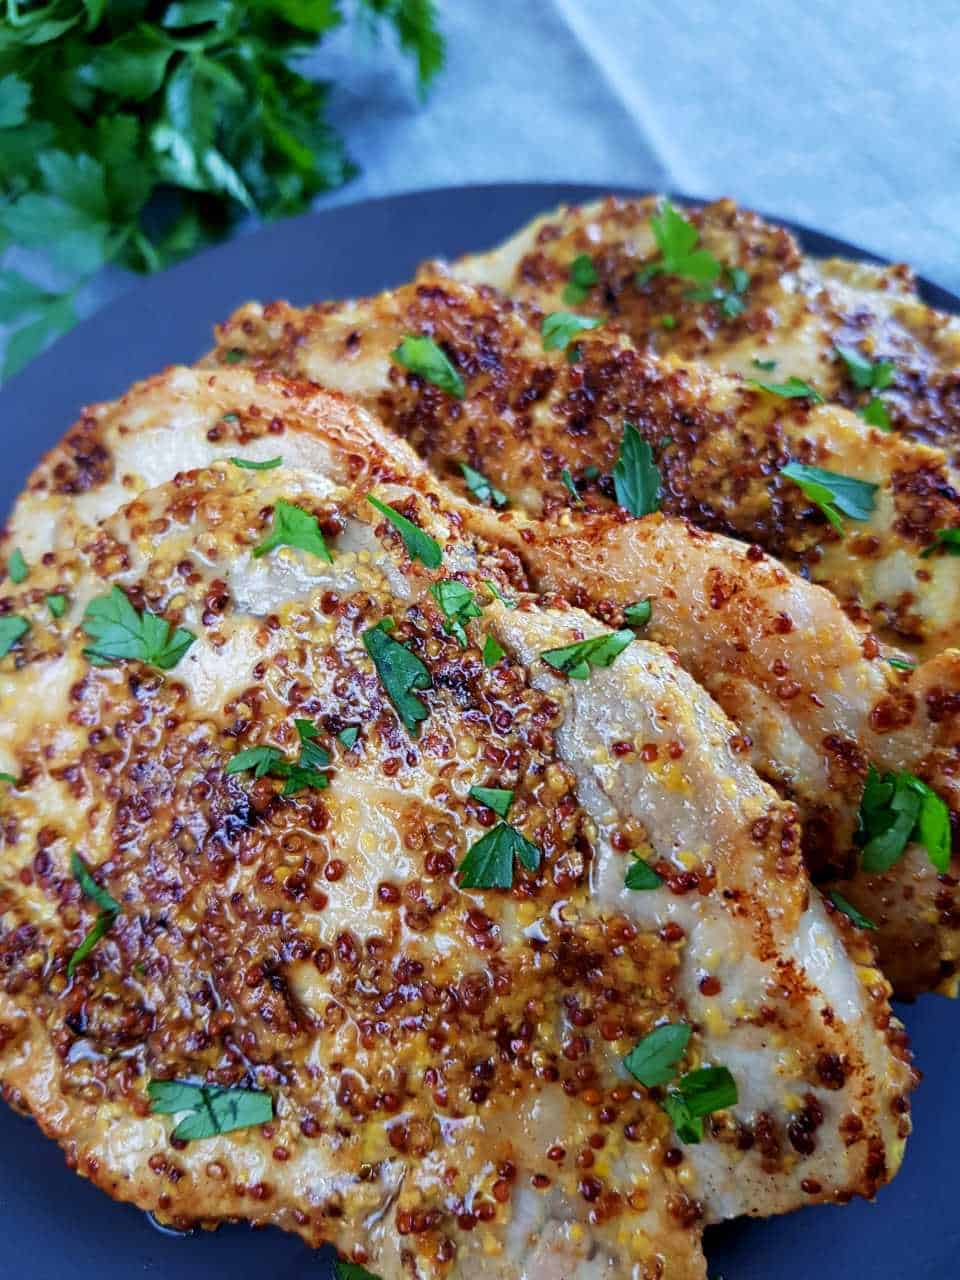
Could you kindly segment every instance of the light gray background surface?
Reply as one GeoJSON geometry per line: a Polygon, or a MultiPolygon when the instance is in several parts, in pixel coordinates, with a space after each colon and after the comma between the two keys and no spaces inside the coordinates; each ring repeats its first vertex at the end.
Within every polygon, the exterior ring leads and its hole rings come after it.
{"type": "Polygon", "coordinates": [[[960,289],[960,5],[951,0],[512,0],[440,0],[449,49],[447,68],[426,105],[418,109],[408,73],[383,47],[358,64],[356,36],[343,30],[326,45],[317,61],[344,82],[335,111],[363,174],[324,203],[432,186],[503,180],[567,180],[672,189],[707,198],[727,194],[745,204],[825,230],[891,259],[904,260],[946,288],[960,289]]]}
{"type": "MultiPolygon", "coordinates": [[[[448,43],[448,63],[425,104],[418,101],[412,68],[387,37],[377,44],[354,26],[343,26],[307,62],[311,71],[336,83],[332,115],[362,173],[347,186],[318,198],[316,208],[430,187],[501,181],[559,180],[677,191],[707,199],[727,194],[746,205],[832,233],[889,259],[905,261],[945,288],[960,290],[960,6],[953,0],[459,0],[437,0],[448,43]]],[[[84,314],[136,283],[136,277],[108,268],[79,301],[84,314]]]]}

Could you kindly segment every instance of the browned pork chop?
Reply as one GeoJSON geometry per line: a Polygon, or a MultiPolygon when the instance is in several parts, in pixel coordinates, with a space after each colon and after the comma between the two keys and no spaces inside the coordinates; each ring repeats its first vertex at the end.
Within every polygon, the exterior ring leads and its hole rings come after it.
{"type": "Polygon", "coordinates": [[[49,552],[5,598],[5,616],[28,624],[0,661],[0,767],[18,779],[5,798],[0,861],[0,1073],[8,1099],[34,1114],[79,1170],[113,1193],[179,1223],[235,1217],[278,1224],[337,1247],[387,1280],[408,1276],[604,1280],[705,1274],[697,1237],[703,1221],[873,1192],[899,1164],[911,1075],[868,944],[808,888],[800,860],[797,812],[762,783],[733,745],[735,728],[660,647],[639,640],[581,680],[560,677],[541,654],[604,629],[569,605],[546,609],[526,594],[466,618],[462,647],[426,588],[453,575],[480,600],[486,579],[511,592],[516,560],[471,538],[441,497],[383,485],[376,492],[437,540],[444,561],[434,570],[412,562],[393,527],[353,490],[306,471],[249,472],[226,463],[144,491],[120,512],[49,552]],[[738,1098],[709,1114],[700,1143],[680,1142],[661,1104],[670,1083],[645,1088],[622,1067],[623,1055],[664,1021],[692,1029],[675,1077],[709,1064],[731,1072],[738,1098]],[[512,792],[504,823],[538,853],[509,863],[507,888],[465,888],[456,867],[498,819],[471,786],[512,792]],[[140,620],[91,637],[83,611],[118,586],[140,620]],[[311,522],[310,552],[281,544],[254,555],[276,525],[283,501],[311,522]],[[83,959],[75,955],[107,892],[106,932],[83,959]],[[631,891],[623,878],[642,854],[660,884],[631,891]],[[184,1084],[173,1118],[150,1110],[172,1081],[184,1084]],[[220,1118],[212,1135],[172,1139],[173,1127],[204,1133],[203,1109],[220,1118]],[[70,862],[75,849],[97,878],[99,901],[70,862]],[[485,666],[485,636],[505,653],[485,666]]]}

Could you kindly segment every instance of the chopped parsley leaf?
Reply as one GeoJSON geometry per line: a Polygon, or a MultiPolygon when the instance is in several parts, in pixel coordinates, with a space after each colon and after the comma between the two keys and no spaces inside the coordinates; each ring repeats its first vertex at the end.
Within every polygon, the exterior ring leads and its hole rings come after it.
{"type": "Polygon", "coordinates": [[[11,774],[4,772],[0,772],[0,782],[7,783],[13,785],[17,785],[17,779],[11,774]]]}
{"type": "Polygon", "coordinates": [[[127,660],[137,660],[162,670],[168,670],[176,666],[196,639],[193,633],[181,627],[174,629],[167,620],[146,610],[139,613],[119,586],[113,586],[109,594],[93,598],[87,606],[82,621],[82,627],[93,643],[82,651],[93,665],[104,666],[127,660]]]}
{"type": "Polygon", "coordinates": [[[88,867],[77,851],[73,849],[70,859],[71,871],[80,888],[83,895],[95,903],[100,909],[96,920],[68,961],[67,972],[68,978],[72,978],[78,965],[93,951],[102,937],[109,931],[121,910],[120,904],[96,882],[88,867]]]}
{"type": "Polygon", "coordinates": [[[0,618],[0,657],[5,656],[19,639],[29,630],[30,624],[27,619],[16,615],[5,615],[0,618]]]}
{"type": "Polygon", "coordinates": [[[639,1041],[623,1060],[624,1067],[638,1082],[648,1088],[665,1084],[673,1078],[677,1066],[686,1051],[693,1030],[687,1023],[666,1023],[655,1028],[639,1041]]]}
{"type": "Polygon", "coordinates": [[[225,361],[229,364],[233,364],[241,362],[246,358],[247,352],[243,349],[234,347],[227,350],[224,355],[225,361]]]}
{"type": "Polygon", "coordinates": [[[414,694],[413,690],[423,690],[433,687],[429,671],[417,655],[389,635],[394,626],[393,618],[387,618],[362,633],[362,640],[388,696],[403,725],[413,737],[419,734],[419,723],[427,718],[430,709],[414,694]]]}
{"type": "Polygon", "coordinates": [[[468,793],[470,797],[492,810],[501,818],[505,818],[512,804],[514,793],[512,789],[503,789],[472,786],[468,793]]]}
{"type": "Polygon", "coordinates": [[[565,349],[580,331],[597,328],[606,322],[603,317],[585,317],[569,312],[557,311],[545,316],[541,328],[544,351],[565,349]]]}
{"type": "Polygon", "coordinates": [[[372,494],[367,494],[367,501],[396,528],[411,559],[418,559],[426,566],[433,569],[438,568],[442,561],[442,551],[439,543],[410,520],[392,507],[375,498],[372,494]]]}
{"type": "Polygon", "coordinates": [[[859,928],[869,930],[876,931],[878,927],[874,922],[864,915],[842,895],[836,890],[829,890],[826,896],[839,912],[845,915],[859,928]]]}
{"type": "Polygon", "coordinates": [[[920,558],[930,558],[938,549],[943,549],[951,555],[960,555],[960,528],[948,528],[935,531],[934,541],[920,552],[920,558]]]}
{"type": "Polygon", "coordinates": [[[668,331],[676,330],[677,325],[677,321],[675,316],[671,314],[665,314],[660,317],[660,324],[662,328],[668,331]]]}
{"type": "Polygon", "coordinates": [[[916,669],[917,663],[896,657],[891,657],[886,659],[889,665],[899,670],[911,671],[916,669]]]}
{"type": "Polygon", "coordinates": [[[648,598],[626,606],[624,610],[624,619],[629,626],[636,628],[643,627],[649,622],[652,615],[652,600],[648,598]]]}
{"type": "Polygon", "coordinates": [[[540,866],[541,850],[505,821],[501,821],[471,846],[459,868],[460,883],[462,887],[486,889],[493,888],[508,889],[512,887],[514,859],[518,859],[529,870],[534,871],[540,866]]]}
{"type": "Polygon", "coordinates": [[[272,1096],[265,1092],[211,1085],[199,1085],[178,1081],[157,1080],[149,1082],[147,1090],[153,1114],[171,1114],[189,1112],[177,1125],[171,1136],[181,1142],[213,1137],[243,1128],[270,1123],[274,1116],[272,1096]]]}
{"type": "Polygon", "coordinates": [[[455,637],[464,648],[467,644],[467,635],[463,624],[470,619],[480,617],[483,611],[476,600],[474,592],[457,580],[447,579],[431,585],[430,592],[436,601],[444,617],[444,630],[455,637]]]}
{"type": "Polygon", "coordinates": [[[824,398],[817,390],[801,379],[791,375],[784,383],[773,383],[752,379],[746,379],[747,385],[754,387],[774,396],[787,399],[806,399],[815,404],[824,403],[824,398]]]}
{"type": "Polygon", "coordinates": [[[895,371],[895,365],[889,361],[873,362],[856,349],[838,344],[834,349],[837,355],[841,359],[854,386],[859,389],[883,390],[891,385],[895,371]]]}
{"type": "Polygon", "coordinates": [[[508,503],[507,495],[498,489],[481,473],[462,461],[460,467],[469,491],[480,502],[487,503],[496,507],[505,507],[508,503]]]}
{"type": "Polygon", "coordinates": [[[7,567],[8,574],[11,580],[15,584],[20,584],[28,578],[29,570],[27,564],[19,547],[13,551],[9,557],[7,567]]]}
{"type": "Polygon", "coordinates": [[[283,753],[277,748],[269,745],[259,745],[242,751],[231,757],[225,768],[225,774],[230,775],[252,770],[256,779],[266,776],[284,759],[283,753]]]}
{"type": "Polygon", "coordinates": [[[569,469],[563,468],[561,472],[561,480],[564,485],[570,494],[574,505],[582,505],[582,500],[580,497],[569,469]]]}
{"type": "Polygon", "coordinates": [[[865,407],[858,411],[860,417],[868,424],[876,427],[884,431],[893,431],[893,426],[886,405],[880,397],[874,396],[865,407]]]}
{"type": "Polygon", "coordinates": [[[465,385],[461,376],[443,349],[431,338],[424,336],[408,336],[390,353],[393,361],[417,375],[426,381],[458,399],[464,399],[466,394],[465,385]]]}
{"type": "Polygon", "coordinates": [[[373,1275],[360,1265],[338,1259],[334,1263],[334,1270],[335,1280],[378,1280],[373,1275]]]}
{"type": "Polygon", "coordinates": [[[506,597],[501,593],[492,580],[483,580],[483,584],[494,598],[505,608],[512,610],[517,608],[517,602],[506,597]]]}
{"type": "Polygon", "coordinates": [[[755,368],[765,371],[771,371],[775,369],[778,362],[774,359],[770,359],[764,360],[754,357],[751,362],[755,368]]]}
{"type": "Polygon", "coordinates": [[[627,871],[625,878],[625,887],[632,890],[644,891],[657,889],[663,884],[663,880],[649,864],[641,858],[637,858],[627,871]]]}
{"type": "Polygon", "coordinates": [[[295,719],[295,725],[300,743],[299,760],[295,763],[288,760],[279,749],[269,745],[262,745],[246,749],[232,757],[225,768],[225,774],[232,775],[252,769],[255,780],[267,776],[285,780],[282,796],[293,795],[304,789],[325,789],[329,784],[328,776],[320,771],[329,764],[329,753],[314,741],[319,731],[309,720],[295,719]]]}
{"type": "Polygon", "coordinates": [[[659,507],[660,493],[660,471],[654,463],[651,448],[631,423],[625,422],[619,454],[613,472],[615,491],[618,504],[634,516],[640,517],[656,511],[659,507]]]}
{"type": "Polygon", "coordinates": [[[736,1083],[728,1069],[724,1067],[707,1067],[687,1074],[678,1080],[678,1089],[669,1091],[661,1104],[670,1118],[681,1141],[692,1144],[699,1143],[703,1136],[702,1117],[735,1104],[739,1097],[736,1083]]]}
{"type": "Polygon", "coordinates": [[[923,845],[933,866],[942,874],[948,870],[951,853],[950,817],[946,804],[927,784],[906,771],[880,773],[870,765],[859,811],[857,841],[862,847],[861,866],[867,872],[885,872],[904,854],[908,842],[915,841],[923,845]]]}
{"type": "Polygon", "coordinates": [[[51,614],[54,618],[58,618],[62,617],[66,609],[67,600],[65,595],[60,593],[53,593],[45,596],[45,602],[51,614]]]}
{"type": "Polygon", "coordinates": [[[730,286],[726,288],[719,284],[707,285],[688,291],[685,296],[692,300],[718,303],[724,316],[734,318],[743,313],[746,308],[743,296],[750,283],[750,275],[740,267],[724,268],[723,277],[730,286]]]}
{"type": "Polygon", "coordinates": [[[808,499],[815,504],[837,530],[843,532],[842,514],[857,520],[867,520],[874,510],[875,504],[874,495],[879,485],[812,466],[792,462],[781,468],[780,474],[796,483],[808,499]]]}
{"type": "Polygon", "coordinates": [[[312,554],[327,562],[332,562],[332,557],[327,547],[317,518],[298,506],[279,498],[273,509],[273,524],[271,530],[263,540],[252,552],[254,558],[260,558],[279,546],[290,546],[312,554]]]}
{"type": "Polygon", "coordinates": [[[598,281],[597,273],[591,257],[587,254],[580,254],[574,259],[569,268],[568,275],[568,283],[565,287],[562,296],[565,303],[576,305],[586,298],[590,290],[598,281]]]}
{"type": "Polygon", "coordinates": [[[624,629],[542,652],[540,656],[549,665],[572,679],[585,679],[589,676],[591,668],[605,668],[610,666],[618,655],[635,639],[634,631],[624,629]]]}
{"type": "Polygon", "coordinates": [[[359,734],[359,727],[355,726],[350,726],[340,731],[337,735],[338,739],[347,750],[352,749],[356,742],[359,734]]]}
{"type": "Polygon", "coordinates": [[[505,651],[500,645],[493,635],[488,634],[485,639],[482,656],[485,668],[490,668],[494,666],[506,656],[505,651]]]}
{"type": "Polygon", "coordinates": [[[711,253],[697,246],[700,238],[697,228],[677,210],[669,200],[664,200],[659,212],[651,217],[650,226],[660,252],[659,257],[638,270],[635,276],[636,287],[642,287],[657,274],[670,274],[703,285],[713,283],[721,273],[721,264],[711,253]]]}
{"type": "Polygon", "coordinates": [[[234,456],[229,459],[231,464],[241,469],[245,469],[257,471],[265,471],[277,468],[282,465],[283,460],[282,456],[276,456],[272,458],[261,461],[256,461],[234,456]]]}

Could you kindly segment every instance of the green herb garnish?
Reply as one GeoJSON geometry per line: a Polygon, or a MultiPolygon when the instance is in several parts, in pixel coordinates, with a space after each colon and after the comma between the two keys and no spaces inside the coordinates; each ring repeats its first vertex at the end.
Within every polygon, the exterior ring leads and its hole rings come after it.
{"type": "Polygon", "coordinates": [[[400,535],[404,546],[411,560],[419,560],[426,566],[433,569],[438,568],[442,561],[442,551],[439,543],[410,520],[392,507],[375,498],[372,494],[367,494],[367,501],[396,528],[400,535]]]}
{"type": "Polygon", "coordinates": [[[700,238],[697,228],[678,211],[669,200],[664,200],[659,212],[651,217],[650,225],[660,253],[658,258],[642,267],[635,275],[636,287],[642,287],[657,274],[674,275],[702,285],[710,284],[721,274],[721,263],[709,252],[697,246],[700,238]]]}
{"type": "Polygon", "coordinates": [[[466,391],[463,379],[443,349],[431,338],[424,336],[408,336],[390,353],[393,361],[435,386],[458,399],[465,399],[466,391]]]}
{"type": "Polygon", "coordinates": [[[83,284],[106,263],[153,273],[227,233],[240,217],[280,218],[305,210],[319,192],[343,185],[356,171],[331,120],[332,87],[317,58],[305,56],[348,18],[366,28],[387,26],[417,65],[421,90],[431,82],[444,61],[444,46],[431,0],[361,0],[350,6],[334,0],[282,0],[256,5],[236,0],[106,4],[101,0],[10,0],[0,32],[4,64],[0,81],[0,171],[5,196],[0,221],[2,242],[44,257],[42,277],[64,273],[64,292],[49,289],[8,268],[0,272],[0,316],[16,328],[7,346],[4,376],[8,376],[77,320],[74,300],[83,284]]]}
{"type": "Polygon", "coordinates": [[[868,520],[875,507],[874,495],[879,485],[812,466],[792,462],[781,468],[780,474],[796,483],[808,499],[815,504],[837,530],[843,532],[842,514],[857,520],[868,520]]]}
{"type": "Polygon", "coordinates": [[[456,580],[447,579],[431,585],[430,592],[436,601],[444,617],[444,630],[453,635],[464,648],[467,644],[467,635],[463,624],[470,619],[480,617],[482,613],[473,591],[456,580]]]}
{"type": "Polygon", "coordinates": [[[929,558],[939,549],[943,549],[951,555],[960,555],[960,528],[948,528],[935,531],[934,541],[920,552],[920,558],[929,558]]]}
{"type": "Polygon", "coordinates": [[[667,1083],[673,1078],[678,1064],[686,1051],[693,1030],[687,1023],[668,1023],[655,1028],[645,1036],[623,1060],[624,1067],[639,1083],[649,1088],[667,1083]]]}
{"type": "Polygon", "coordinates": [[[668,331],[676,330],[677,325],[677,321],[674,315],[670,314],[665,314],[660,317],[660,324],[662,328],[668,331]]]}
{"type": "Polygon", "coordinates": [[[737,1084],[726,1067],[707,1067],[687,1074],[678,1081],[678,1088],[668,1092],[661,1104],[670,1118],[681,1141],[693,1144],[702,1142],[703,1132],[702,1118],[710,1114],[736,1104],[738,1097],[737,1084]]]}
{"type": "Polygon", "coordinates": [[[542,322],[541,331],[544,351],[561,350],[567,347],[579,332],[600,327],[606,320],[602,317],[587,317],[568,312],[559,311],[548,314],[542,322]]]}
{"type": "Polygon", "coordinates": [[[574,505],[582,505],[582,500],[578,492],[572,476],[568,468],[563,468],[561,472],[561,480],[564,485],[570,494],[574,505]]]}
{"type": "Polygon", "coordinates": [[[351,726],[344,729],[337,734],[338,739],[346,749],[352,749],[356,742],[359,734],[359,728],[355,726],[351,726]]]}
{"type": "Polygon", "coordinates": [[[137,612],[122,589],[114,585],[108,594],[94,598],[87,606],[82,619],[82,628],[94,643],[84,649],[83,653],[93,665],[104,666],[127,660],[137,660],[162,670],[172,669],[184,656],[196,638],[194,634],[182,627],[173,628],[167,620],[146,610],[137,612]]]}
{"type": "Polygon", "coordinates": [[[850,379],[856,388],[861,389],[883,390],[891,386],[896,366],[890,361],[873,362],[852,347],[838,345],[834,348],[837,355],[845,365],[850,379]]]}
{"type": "Polygon", "coordinates": [[[652,614],[652,600],[648,598],[626,606],[624,610],[624,619],[629,626],[636,628],[644,627],[650,621],[652,614]]]}
{"type": "Polygon", "coordinates": [[[362,1266],[356,1264],[338,1259],[334,1263],[335,1280],[378,1280],[362,1266]]]}
{"type": "Polygon", "coordinates": [[[226,763],[225,772],[228,776],[252,770],[255,780],[267,776],[285,780],[282,796],[293,795],[305,789],[325,789],[329,784],[328,775],[320,771],[330,764],[329,753],[314,741],[319,731],[309,720],[295,719],[295,725],[300,743],[300,753],[297,762],[289,761],[280,750],[270,745],[260,745],[237,753],[226,763]]]}
{"type": "Polygon", "coordinates": [[[773,383],[752,379],[746,379],[747,385],[757,388],[776,397],[788,399],[806,399],[815,404],[824,404],[824,398],[817,390],[801,379],[791,375],[784,383],[773,383]]]}
{"type": "Polygon", "coordinates": [[[460,883],[462,887],[486,889],[493,888],[510,889],[513,884],[513,866],[515,857],[529,870],[534,871],[540,866],[541,851],[508,823],[502,821],[471,846],[459,868],[460,883]]]}
{"type": "Polygon", "coordinates": [[[562,297],[565,303],[575,305],[583,301],[587,296],[590,290],[598,281],[597,273],[591,257],[587,254],[580,254],[572,262],[568,272],[569,282],[564,288],[562,297]]]}
{"type": "Polygon", "coordinates": [[[30,624],[28,620],[17,615],[5,615],[0,617],[0,657],[5,656],[30,628],[30,624]]]}
{"type": "Polygon", "coordinates": [[[728,318],[734,318],[743,313],[746,307],[743,296],[749,286],[750,276],[743,268],[723,268],[722,278],[726,283],[726,287],[721,284],[705,285],[689,291],[685,295],[689,300],[717,302],[723,314],[728,318]]]}
{"type": "Polygon", "coordinates": [[[18,546],[11,554],[8,560],[7,569],[9,577],[14,584],[20,584],[28,578],[29,570],[27,564],[20,548],[18,546]]]}
{"type": "Polygon", "coordinates": [[[950,815],[945,802],[925,783],[907,771],[880,773],[870,765],[858,815],[859,827],[857,838],[862,847],[861,866],[867,872],[885,872],[902,856],[908,843],[915,841],[924,846],[931,863],[943,874],[949,869],[951,850],[950,815]]]}
{"type": "Polygon", "coordinates": [[[362,640],[389,698],[405,728],[415,738],[419,732],[419,725],[429,714],[428,708],[412,691],[430,689],[432,683],[428,668],[416,655],[389,635],[394,626],[393,619],[387,618],[362,633],[362,640]]]}
{"type": "Polygon", "coordinates": [[[45,596],[45,602],[51,614],[54,618],[58,618],[62,617],[66,609],[67,600],[65,594],[53,593],[45,596]]]}
{"type": "Polygon", "coordinates": [[[864,915],[851,903],[836,890],[829,890],[826,896],[837,909],[851,920],[857,927],[868,930],[876,931],[878,927],[874,922],[864,915]]]}
{"type": "Polygon", "coordinates": [[[637,858],[627,871],[625,878],[625,885],[628,889],[640,891],[647,891],[659,888],[663,883],[662,878],[642,858],[637,858]]]}
{"type": "Polygon", "coordinates": [[[613,472],[615,491],[618,504],[633,515],[639,517],[655,512],[659,508],[660,488],[660,471],[654,463],[651,448],[631,423],[625,422],[619,454],[613,472]]]}
{"type": "Polygon", "coordinates": [[[760,370],[771,371],[775,369],[777,365],[777,360],[773,359],[762,360],[756,357],[753,357],[752,362],[753,366],[760,370]]]}
{"type": "Polygon", "coordinates": [[[469,790],[469,796],[485,806],[491,809],[501,818],[506,818],[512,803],[514,794],[513,790],[472,786],[469,790]]]}
{"type": "Polygon", "coordinates": [[[273,1118],[273,1101],[270,1093],[211,1085],[199,1085],[178,1081],[150,1081],[147,1089],[153,1114],[171,1114],[189,1112],[177,1125],[171,1136],[181,1142],[209,1138],[240,1129],[269,1123],[273,1118]]]}
{"type": "Polygon", "coordinates": [[[282,465],[283,461],[282,456],[278,456],[262,461],[255,461],[238,457],[231,457],[229,460],[231,464],[241,469],[246,469],[256,471],[265,471],[274,469],[282,465]]]}
{"type": "Polygon", "coordinates": [[[491,594],[492,597],[509,610],[517,609],[517,602],[507,598],[502,594],[492,580],[483,580],[483,584],[491,594]]]}
{"type": "Polygon", "coordinates": [[[465,481],[470,492],[478,501],[498,507],[506,506],[508,502],[507,495],[498,489],[481,473],[461,461],[460,466],[465,481]]]}
{"type": "Polygon", "coordinates": [[[500,660],[506,656],[505,651],[500,645],[493,635],[488,634],[485,639],[482,655],[484,666],[490,668],[496,665],[500,660]]]}
{"type": "Polygon", "coordinates": [[[327,547],[317,518],[298,506],[280,498],[273,507],[273,522],[270,532],[252,552],[254,558],[260,558],[279,546],[290,546],[312,554],[327,562],[332,562],[332,557],[327,547]]]}
{"type": "Polygon", "coordinates": [[[543,652],[540,656],[549,665],[572,679],[586,679],[592,669],[609,667],[615,659],[635,638],[633,630],[623,629],[543,652]]]}
{"type": "Polygon", "coordinates": [[[96,920],[68,961],[67,970],[68,978],[72,978],[78,965],[93,951],[102,937],[109,931],[121,910],[120,904],[94,880],[93,876],[78,852],[73,850],[70,859],[71,871],[83,894],[101,908],[96,920]]]}
{"type": "Polygon", "coordinates": [[[860,417],[868,424],[885,431],[893,431],[893,426],[886,405],[879,397],[874,396],[863,409],[858,411],[860,417]]]}
{"type": "Polygon", "coordinates": [[[895,657],[891,657],[886,659],[889,665],[897,670],[911,671],[916,669],[917,663],[895,657]]]}

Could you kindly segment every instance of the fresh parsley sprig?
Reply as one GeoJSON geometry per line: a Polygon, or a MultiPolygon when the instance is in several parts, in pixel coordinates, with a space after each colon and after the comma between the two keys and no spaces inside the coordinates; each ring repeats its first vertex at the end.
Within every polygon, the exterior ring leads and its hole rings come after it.
{"type": "Polygon", "coordinates": [[[444,350],[432,339],[426,336],[415,336],[407,335],[390,354],[393,361],[457,399],[465,399],[466,391],[462,377],[444,350]]]}
{"type": "Polygon", "coordinates": [[[937,529],[934,534],[934,541],[920,552],[920,557],[925,559],[930,557],[937,551],[941,549],[951,555],[960,555],[960,528],[937,529]]]}
{"type": "Polygon", "coordinates": [[[308,552],[327,562],[332,562],[332,557],[327,547],[317,518],[302,508],[283,499],[279,499],[274,506],[272,527],[268,534],[252,551],[253,558],[261,558],[279,546],[289,546],[308,552]]]}
{"type": "Polygon", "coordinates": [[[329,753],[315,741],[320,732],[311,721],[297,717],[294,721],[300,744],[300,753],[296,762],[288,760],[278,748],[265,744],[246,749],[231,757],[225,768],[225,774],[230,775],[252,771],[255,779],[269,776],[285,780],[282,796],[294,795],[305,789],[325,789],[329,784],[329,776],[322,771],[330,764],[329,753]]]}
{"type": "Polygon", "coordinates": [[[722,271],[721,263],[708,251],[698,247],[699,233],[696,227],[675,208],[670,201],[665,199],[658,212],[651,217],[650,224],[660,255],[636,272],[636,284],[640,288],[656,275],[663,274],[673,275],[703,285],[712,284],[722,271]]]}
{"type": "MultiPolygon", "coordinates": [[[[660,1104],[669,1117],[681,1141],[693,1144],[702,1142],[703,1132],[702,1120],[705,1116],[736,1104],[738,1097],[736,1082],[727,1067],[711,1066],[692,1071],[680,1077],[676,1088],[668,1091],[660,1104]]],[[[678,1066],[687,1050],[691,1034],[691,1027],[684,1023],[665,1023],[649,1032],[622,1061],[624,1066],[644,1087],[651,1088],[666,1084],[674,1078],[678,1066]]]]}
{"type": "Polygon", "coordinates": [[[463,477],[469,491],[480,502],[489,504],[495,507],[505,507],[508,503],[507,495],[498,489],[481,473],[462,461],[460,466],[463,477]]]}
{"type": "Polygon", "coordinates": [[[540,656],[549,665],[572,679],[582,680],[588,678],[591,669],[608,668],[620,653],[636,638],[632,629],[623,629],[616,632],[609,633],[542,652],[540,656]]]}
{"type": "Polygon", "coordinates": [[[467,646],[467,638],[464,623],[473,618],[481,617],[482,610],[476,599],[475,593],[463,584],[453,579],[446,579],[431,585],[430,592],[436,601],[444,617],[444,629],[450,634],[454,635],[463,648],[467,646]]]}
{"type": "Polygon", "coordinates": [[[5,245],[42,254],[64,281],[49,289],[8,266],[0,272],[0,320],[17,328],[7,345],[4,377],[9,375],[76,321],[78,289],[107,261],[142,272],[153,272],[221,237],[246,212],[270,219],[304,211],[317,193],[344,184],[356,171],[329,117],[330,83],[303,74],[304,56],[352,13],[368,27],[391,28],[403,50],[415,59],[421,91],[426,89],[442,66],[445,54],[433,0],[359,0],[349,8],[339,1],[272,0],[106,5],[100,0],[56,0],[50,3],[11,4],[0,34],[0,231],[5,245]]]}

